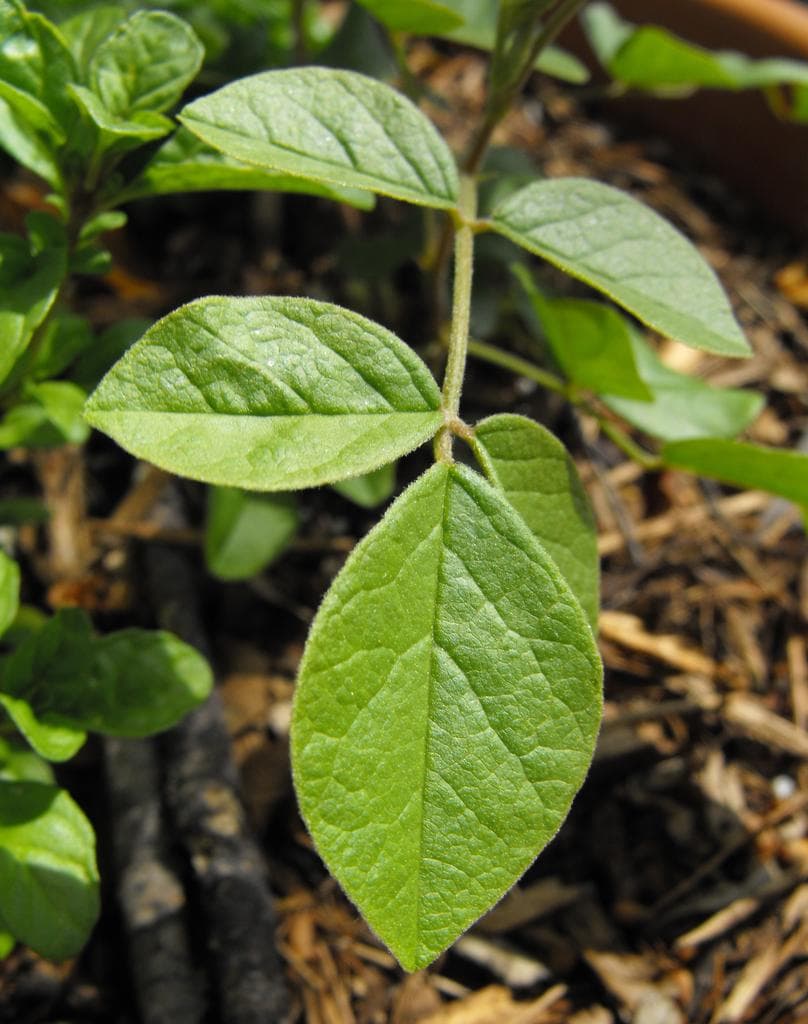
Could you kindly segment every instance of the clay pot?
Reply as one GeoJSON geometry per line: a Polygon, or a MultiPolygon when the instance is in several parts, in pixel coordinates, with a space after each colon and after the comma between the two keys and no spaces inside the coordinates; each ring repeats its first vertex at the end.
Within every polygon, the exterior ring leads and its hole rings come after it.
{"type": "MultiPolygon", "coordinates": [[[[610,113],[622,119],[638,122],[696,153],[719,174],[784,225],[802,234],[808,229],[808,125],[797,125],[778,120],[759,91],[732,93],[704,90],[684,100],[662,100],[634,95],[610,102],[610,113]]],[[[688,40],[710,48],[737,50],[754,57],[786,56],[808,61],[808,6],[792,0],[612,0],[622,15],[632,22],[661,25],[688,40]]],[[[589,49],[580,35],[571,34],[567,41],[585,57],[589,49]]]]}

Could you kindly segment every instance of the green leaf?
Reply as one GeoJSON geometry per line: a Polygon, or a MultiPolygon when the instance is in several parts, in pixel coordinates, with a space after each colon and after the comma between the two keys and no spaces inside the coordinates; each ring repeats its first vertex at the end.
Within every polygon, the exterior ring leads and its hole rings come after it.
{"type": "Polygon", "coordinates": [[[699,349],[726,355],[747,356],[750,351],[714,272],[691,243],[658,214],[621,191],[590,180],[569,178],[538,182],[511,196],[493,212],[492,227],[513,241],[609,296],[644,322],[664,334],[699,349]]]}
{"type": "Polygon", "coordinates": [[[512,268],[529,301],[532,314],[538,319],[547,342],[561,370],[567,379],[580,387],[599,392],[607,392],[642,401],[650,401],[652,394],[637,370],[629,325],[616,310],[597,301],[546,297],[537,287],[530,272],[525,267],[517,265],[512,268]]]}
{"type": "Polygon", "coordinates": [[[14,936],[9,933],[4,931],[0,931],[0,959],[4,959],[12,952],[15,947],[16,943],[14,936]]]}
{"type": "Polygon", "coordinates": [[[601,667],[591,632],[580,606],[552,560],[501,494],[466,467],[435,465],[393,504],[381,522],[354,550],[321,606],[304,653],[293,711],[292,761],[299,804],[320,853],[347,893],[407,970],[427,965],[514,883],[560,826],[591,759],[600,716],[601,667]]]}
{"type": "MultiPolygon", "coordinates": [[[[759,414],[765,403],[764,396],[757,392],[713,387],[701,380],[675,371],[666,366],[635,329],[630,329],[630,339],[639,373],[651,392],[651,401],[636,401],[606,393],[600,394],[604,403],[630,423],[652,436],[664,440],[673,441],[704,437],[731,438],[743,431],[759,414]]],[[[600,392],[609,392],[608,386],[601,386],[600,392]]]]}
{"type": "Polygon", "coordinates": [[[446,4],[431,0],[359,0],[357,1],[390,30],[423,34],[439,34],[456,28],[463,24],[463,17],[446,4]]]}
{"type": "Polygon", "coordinates": [[[25,271],[15,278],[0,280],[0,329],[3,333],[3,344],[0,348],[0,384],[6,381],[16,362],[26,349],[36,328],[42,323],[54,302],[67,271],[67,241],[63,225],[47,214],[37,212],[29,214],[26,220],[29,232],[30,261],[25,271]]]}
{"type": "Polygon", "coordinates": [[[93,665],[89,676],[75,680],[69,688],[51,698],[54,714],[81,725],[84,729],[120,737],[137,738],[163,731],[173,726],[209,695],[212,685],[212,673],[207,661],[193,648],[167,632],[125,629],[95,640],[93,665]]]}
{"type": "Polygon", "coordinates": [[[82,11],[59,23],[59,30],[73,55],[82,84],[88,84],[91,59],[100,45],[119,28],[128,15],[125,7],[118,5],[93,5],[90,9],[82,11]]]}
{"type": "Polygon", "coordinates": [[[364,508],[374,508],[390,498],[395,488],[396,463],[391,463],[380,467],[376,470],[360,476],[344,480],[333,485],[335,490],[344,497],[364,508]]]}
{"type": "Polygon", "coordinates": [[[367,472],[406,453],[433,436],[442,421],[439,389],[425,365],[405,344],[381,326],[337,306],[298,298],[216,298],[195,301],[157,322],[106,376],[86,405],[85,418],[131,452],[173,472],[207,482],[256,490],[291,490],[323,484],[367,472]]]}
{"type": "Polygon", "coordinates": [[[268,495],[251,493],[235,488],[215,488],[209,488],[204,550],[208,570],[220,579],[231,580],[247,579],[262,571],[282,553],[296,533],[298,524],[297,506],[293,496],[285,494],[268,495]]]}
{"type": "Polygon", "coordinates": [[[551,433],[534,421],[520,415],[502,414],[489,417],[475,425],[472,447],[488,478],[499,488],[552,558],[585,612],[593,632],[597,631],[599,603],[599,558],[597,546],[597,527],[589,501],[573,460],[562,443],[551,433]]]}
{"type": "Polygon", "coordinates": [[[46,381],[41,383],[27,383],[22,391],[23,400],[11,408],[0,421],[0,450],[20,446],[36,448],[55,447],[64,444],[82,444],[89,435],[89,429],[82,417],[87,392],[69,381],[46,381]]]}
{"type": "Polygon", "coordinates": [[[797,452],[765,447],[738,441],[708,438],[673,442],[664,445],[661,454],[665,464],[674,468],[684,469],[741,488],[760,489],[783,497],[804,507],[808,504],[808,456],[797,452]]]}
{"type": "Polygon", "coordinates": [[[112,198],[115,204],[154,195],[214,190],[263,190],[283,192],[296,192],[326,197],[365,209],[371,208],[375,200],[371,194],[353,189],[340,189],[302,178],[263,170],[232,158],[207,145],[186,129],[180,128],[157,152],[134,180],[112,198]]]}
{"type": "Polygon", "coordinates": [[[54,774],[50,765],[31,750],[17,742],[11,742],[0,738],[0,779],[7,781],[33,781],[54,784],[54,774]]]}
{"type": "Polygon", "coordinates": [[[0,98],[0,146],[22,165],[41,177],[59,191],[63,186],[61,172],[51,148],[46,141],[24,121],[8,102],[0,98]]]}
{"type": "Polygon", "coordinates": [[[58,376],[83,352],[93,344],[93,335],[86,318],[67,312],[58,312],[51,316],[43,328],[30,374],[34,380],[43,380],[58,376]]]}
{"type": "Polygon", "coordinates": [[[76,66],[65,41],[54,25],[41,15],[29,11],[17,0],[0,0],[0,81],[3,85],[0,96],[35,128],[44,129],[53,142],[62,142],[69,132],[74,118],[74,110],[66,91],[67,84],[76,79],[76,66]]]}
{"type": "Polygon", "coordinates": [[[438,208],[454,208],[458,200],[459,186],[457,168],[448,148],[428,119],[406,98],[388,86],[353,72],[312,67],[283,71],[271,71],[241,79],[185,107],[179,120],[207,143],[237,159],[271,170],[335,185],[372,191],[413,203],[438,208]]]}
{"type": "MultiPolygon", "coordinates": [[[[608,3],[593,3],[583,13],[584,25],[597,57],[615,80],[630,88],[680,95],[689,93],[699,88],[707,88],[733,91],[789,86],[803,92],[808,84],[808,64],[785,58],[752,59],[734,51],[713,51],[688,42],[663,28],[652,25],[637,26],[621,18],[608,3]]],[[[798,104],[796,109],[789,112],[801,118],[798,104]]]]}
{"type": "Polygon", "coordinates": [[[204,48],[189,25],[178,17],[164,11],[138,11],[125,21],[95,49],[88,63],[88,79],[93,91],[109,111],[121,118],[130,118],[139,112],[162,113],[175,105],[198,72],[204,56],[204,48]]]}
{"type": "Polygon", "coordinates": [[[102,100],[89,89],[80,85],[70,85],[68,90],[97,136],[96,149],[101,152],[123,151],[163,137],[173,129],[173,123],[166,117],[152,111],[133,111],[129,117],[121,117],[105,106],[102,100]]]}
{"type": "Polygon", "coordinates": [[[99,381],[114,364],[143,334],[151,325],[151,321],[143,318],[131,318],[118,321],[99,335],[95,340],[92,346],[83,353],[71,369],[71,378],[88,392],[96,387],[99,381]]]}
{"type": "Polygon", "coordinates": [[[0,783],[0,918],[10,933],[46,958],[62,960],[79,952],[89,936],[99,911],[98,874],[95,861],[95,840],[92,827],[68,794],[56,787],[36,782],[4,782],[0,783]]]}
{"type": "Polygon", "coordinates": [[[19,607],[20,574],[18,564],[0,549],[0,637],[4,634],[14,620],[19,607]]]}

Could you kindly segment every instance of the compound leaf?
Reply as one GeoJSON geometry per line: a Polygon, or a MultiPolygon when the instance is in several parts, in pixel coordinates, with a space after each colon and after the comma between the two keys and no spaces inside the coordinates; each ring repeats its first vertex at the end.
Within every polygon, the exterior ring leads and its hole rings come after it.
{"type": "Polygon", "coordinates": [[[88,63],[88,80],[92,90],[110,112],[120,118],[130,118],[138,112],[162,113],[175,105],[200,68],[204,54],[204,48],[191,27],[183,20],[165,11],[139,11],[132,15],[96,47],[88,63]]]}
{"type": "Polygon", "coordinates": [[[609,386],[603,385],[600,389],[602,401],[630,423],[652,436],[663,440],[674,441],[696,438],[731,438],[743,431],[759,414],[766,400],[760,393],[748,390],[716,388],[697,378],[672,370],[664,364],[637,331],[626,325],[639,374],[650,390],[651,401],[634,401],[627,397],[609,394],[609,386]]]}
{"type": "Polygon", "coordinates": [[[320,608],[304,654],[295,700],[292,731],[293,768],[300,806],[322,857],[369,922],[408,970],[420,969],[436,957],[516,880],[558,829],[590,763],[600,716],[601,668],[591,632],[579,604],[553,562],[505,498],[478,475],[463,467],[437,464],[394,502],[379,525],[356,547],[320,608]]]}
{"type": "Polygon", "coordinates": [[[715,274],[693,245],[663,218],[627,194],[606,185],[585,179],[567,178],[534,183],[507,198],[493,213],[491,226],[511,240],[599,290],[658,331],[691,346],[724,355],[747,356],[750,351],[715,274]]]}
{"type": "Polygon", "coordinates": [[[287,546],[296,533],[298,524],[297,506],[293,496],[285,494],[257,494],[234,488],[209,488],[204,550],[206,563],[210,572],[221,579],[230,580],[248,579],[265,569],[287,546]]]}
{"type": "Polygon", "coordinates": [[[573,460],[562,443],[546,429],[530,419],[518,415],[502,414],[489,417],[475,425],[472,446],[489,479],[504,492],[506,497],[553,559],[583,608],[594,633],[597,629],[599,601],[599,563],[596,522],[587,496],[573,460]]]}
{"type": "Polygon", "coordinates": [[[18,564],[0,549],[0,637],[4,634],[15,618],[19,605],[20,574],[18,564]]]}
{"type": "Polygon", "coordinates": [[[95,839],[91,825],[68,794],[54,786],[34,781],[0,781],[0,918],[3,928],[47,958],[61,960],[78,953],[87,940],[99,911],[99,882],[95,859],[95,839]]]}
{"type": "Polygon", "coordinates": [[[329,483],[374,469],[408,452],[435,434],[441,422],[439,389],[427,368],[414,352],[386,329],[338,306],[299,298],[215,298],[195,301],[157,322],[106,376],[86,405],[86,419],[133,453],[171,471],[211,483],[257,490],[291,490],[329,483]]]}
{"type": "Polygon", "coordinates": [[[370,193],[330,186],[300,177],[268,171],[242,162],[211,147],[185,129],[180,128],[157,152],[134,180],[112,199],[115,204],[154,195],[213,190],[265,190],[283,192],[296,192],[322,196],[362,208],[371,208],[375,200],[370,193]]]}
{"type": "Polygon", "coordinates": [[[666,465],[686,470],[742,488],[757,488],[783,497],[803,507],[808,506],[808,456],[797,452],[766,447],[732,440],[705,438],[667,443],[660,452],[666,465]]]}
{"type": "Polygon", "coordinates": [[[642,401],[651,400],[651,393],[638,372],[633,350],[630,329],[624,318],[612,307],[593,300],[545,297],[539,290],[527,268],[518,264],[513,269],[529,301],[532,314],[537,317],[546,340],[560,368],[568,380],[581,387],[598,392],[607,392],[642,401]]]}
{"type": "Polygon", "coordinates": [[[372,191],[417,204],[439,208],[456,207],[459,189],[457,168],[449,150],[429,120],[408,99],[387,85],[354,72],[315,67],[269,72],[246,77],[187,105],[179,118],[186,127],[210,145],[239,160],[270,170],[329,184],[372,191]]]}

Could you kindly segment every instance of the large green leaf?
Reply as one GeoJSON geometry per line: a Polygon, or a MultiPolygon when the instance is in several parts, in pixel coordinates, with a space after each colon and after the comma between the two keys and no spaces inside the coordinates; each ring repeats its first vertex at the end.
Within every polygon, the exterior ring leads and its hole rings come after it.
{"type": "Polygon", "coordinates": [[[538,320],[546,340],[560,368],[570,382],[596,392],[607,392],[642,401],[649,401],[652,396],[636,365],[630,329],[625,319],[613,308],[598,301],[547,297],[537,287],[529,270],[519,264],[512,268],[528,299],[531,312],[538,320]]]}
{"type": "Polygon", "coordinates": [[[463,24],[463,17],[447,5],[436,0],[356,0],[379,21],[392,30],[424,34],[439,34],[456,28],[463,24]]]}
{"type": "Polygon", "coordinates": [[[285,494],[257,494],[234,488],[214,488],[209,489],[204,550],[207,569],[220,579],[231,580],[248,579],[265,569],[287,546],[296,533],[298,524],[297,506],[293,496],[285,494]]]}
{"type": "MultiPolygon", "coordinates": [[[[752,59],[734,51],[713,51],[691,43],[658,26],[652,25],[637,26],[621,18],[608,3],[592,3],[583,11],[583,20],[589,39],[598,58],[615,80],[630,88],[681,95],[703,88],[734,91],[789,86],[803,96],[808,92],[808,64],[787,58],[752,59]]],[[[801,120],[799,102],[789,113],[801,120]]]]}
{"type": "Polygon", "coordinates": [[[353,72],[308,66],[300,69],[266,72],[241,79],[185,107],[180,118],[184,125],[210,145],[239,160],[271,170],[339,186],[368,190],[429,207],[452,208],[457,204],[459,190],[458,173],[451,153],[429,120],[407,98],[386,85],[353,72]]]}
{"type": "Polygon", "coordinates": [[[694,246],[662,217],[627,194],[606,185],[584,179],[568,178],[538,182],[512,195],[493,212],[492,226],[511,240],[599,290],[662,333],[694,347],[721,354],[739,356],[749,355],[749,349],[715,274],[694,246]]]}
{"type": "Polygon", "coordinates": [[[237,160],[209,146],[186,129],[180,128],[157,152],[134,180],[110,200],[110,204],[117,204],[137,198],[175,193],[214,190],[266,190],[284,192],[296,192],[323,196],[363,208],[371,208],[375,199],[370,193],[329,186],[303,178],[264,170],[237,160]]]}
{"type": "Polygon", "coordinates": [[[181,19],[165,11],[138,11],[125,21],[95,48],[88,62],[88,80],[93,91],[111,113],[121,118],[129,118],[138,112],[162,113],[175,105],[200,68],[204,54],[204,48],[191,27],[181,19]]]}
{"type": "Polygon", "coordinates": [[[53,786],[31,781],[22,782],[0,781],[0,917],[6,930],[47,958],[61,960],[79,952],[87,940],[99,911],[98,874],[95,861],[95,839],[91,825],[67,793],[53,786]]]}
{"type": "Polygon", "coordinates": [[[591,507],[573,460],[561,442],[545,428],[525,417],[511,414],[500,414],[488,418],[475,425],[472,446],[489,479],[500,488],[530,529],[554,560],[585,612],[593,631],[597,630],[599,602],[599,559],[597,545],[597,527],[591,507]]]}
{"type": "Polygon", "coordinates": [[[650,390],[651,401],[637,401],[607,393],[611,390],[606,384],[599,389],[603,402],[629,422],[650,435],[664,440],[673,441],[704,437],[731,438],[743,431],[759,414],[766,400],[759,392],[712,387],[702,380],[668,368],[635,329],[629,329],[630,340],[640,376],[650,390]]]}
{"type": "Polygon", "coordinates": [[[19,605],[20,574],[18,564],[0,549],[0,637],[4,634],[15,618],[19,605]]]}
{"type": "Polygon", "coordinates": [[[797,452],[760,446],[748,443],[721,439],[705,438],[667,443],[662,447],[662,458],[666,465],[683,469],[742,488],[756,488],[784,497],[803,507],[808,506],[808,456],[797,452]]]}
{"type": "Polygon", "coordinates": [[[293,769],[300,806],[321,855],[362,913],[407,969],[415,970],[430,962],[512,885],[557,830],[589,765],[600,719],[600,663],[586,617],[556,566],[508,502],[482,478],[464,467],[438,464],[404,492],[373,531],[356,548],[319,609],[301,666],[292,724],[293,769]]]}
{"type": "Polygon", "coordinates": [[[408,452],[435,434],[441,422],[439,389],[425,365],[410,348],[382,327],[341,307],[306,299],[278,298],[208,298],[189,304],[156,323],[103,380],[85,408],[87,419],[131,452],[168,470],[208,482],[257,490],[292,490],[331,482],[367,472],[408,452]]]}

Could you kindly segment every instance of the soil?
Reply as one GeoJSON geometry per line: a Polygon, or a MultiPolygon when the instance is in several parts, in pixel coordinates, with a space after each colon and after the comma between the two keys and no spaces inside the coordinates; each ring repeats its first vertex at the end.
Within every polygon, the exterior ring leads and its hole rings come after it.
{"type": "MultiPolygon", "coordinates": [[[[30,493],[44,482],[56,529],[21,528],[15,540],[26,571],[26,599],[52,606],[81,604],[103,630],[126,623],[169,625],[210,653],[220,681],[219,700],[174,733],[148,744],[90,744],[62,776],[97,824],[105,883],[105,913],[83,957],[56,967],[19,948],[0,967],[0,1022],[305,1021],[314,1024],[611,1024],[792,1024],[808,1021],[808,559],[797,509],[761,492],[739,493],[673,471],[649,475],[628,461],[596,428],[521,380],[479,364],[470,368],[465,412],[519,411],[545,421],[572,447],[589,487],[599,524],[603,571],[601,647],[607,670],[604,727],[591,773],[559,835],[503,902],[427,970],[407,977],[372,935],[320,864],[295,810],[286,752],[294,676],[309,622],[346,553],[377,518],[326,489],[301,495],[302,527],[297,541],[269,570],[246,584],[221,584],[205,575],[200,547],[204,490],[132,463],[103,438],[94,437],[85,452],[11,453],[0,474],[0,495],[30,493]]],[[[83,285],[75,303],[99,328],[130,316],[156,317],[188,298],[208,293],[303,294],[345,303],[384,322],[425,351],[423,290],[413,260],[379,273],[391,234],[406,236],[411,222],[391,203],[366,216],[309,199],[217,194],[132,205],[128,229],[112,238],[117,266],[100,284],[83,285]],[[363,249],[366,228],[377,242],[363,249]]],[[[770,404],[748,435],[760,443],[806,447],[808,327],[799,308],[808,291],[808,272],[795,245],[661,139],[633,137],[545,85],[508,118],[497,141],[532,153],[548,176],[587,175],[627,189],[663,213],[693,238],[721,277],[756,354],[736,363],[663,342],[668,363],[722,384],[765,390],[770,404]]],[[[484,65],[475,57],[418,46],[410,54],[412,67],[434,93],[452,102],[429,110],[458,149],[480,104],[484,65]]],[[[28,179],[8,173],[1,184],[0,212],[9,230],[42,198],[28,179]]],[[[401,463],[401,484],[420,471],[423,454],[401,463]]],[[[483,337],[493,322],[483,301],[475,311],[483,337]]],[[[493,332],[490,339],[517,349],[524,343],[493,332]]]]}

